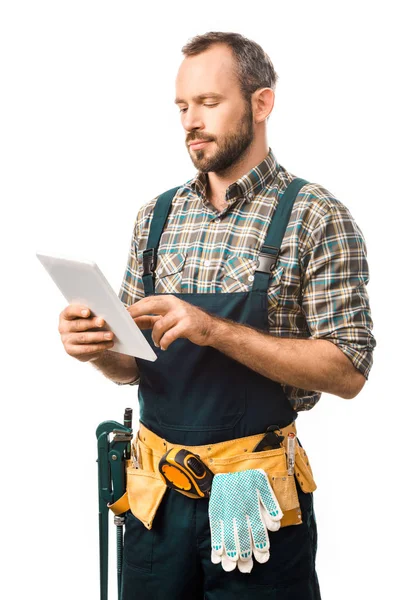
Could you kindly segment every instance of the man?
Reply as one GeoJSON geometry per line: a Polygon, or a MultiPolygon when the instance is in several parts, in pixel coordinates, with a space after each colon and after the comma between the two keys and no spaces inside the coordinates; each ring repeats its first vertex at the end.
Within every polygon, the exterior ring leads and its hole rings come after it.
{"type": "MultiPolygon", "coordinates": [[[[279,165],[267,141],[267,121],[272,110],[277,76],[270,60],[259,45],[235,33],[212,32],[192,39],[183,49],[184,57],[176,78],[176,97],[189,154],[199,173],[173,193],[162,216],[160,196],[141,207],[137,217],[120,297],[156,352],[158,360],[151,362],[111,352],[113,332],[95,331],[105,322],[94,318],[82,306],[71,305],[61,313],[59,330],[67,353],[82,361],[89,361],[118,384],[139,384],[140,421],[139,443],[148,484],[140,484],[141,469],[132,470],[132,487],[128,490],[132,513],[127,511],[122,600],[145,598],[201,599],[267,598],[315,600],[320,597],[315,561],[317,542],[311,483],[307,491],[296,466],[296,478],[284,471],[281,483],[291,480],[299,501],[295,510],[299,523],[289,522],[285,494],[279,495],[278,477],[268,473],[266,488],[278,516],[282,525],[278,532],[262,506],[264,543],[256,545],[254,531],[232,529],[233,550],[228,552],[228,523],[213,517],[213,510],[229,505],[237,525],[242,515],[249,523],[246,487],[219,491],[214,484],[233,474],[242,485],[244,474],[264,473],[250,466],[233,467],[238,452],[214,463],[215,471],[211,500],[195,499],[162,487],[155,467],[162,450],[176,445],[196,449],[206,461],[207,452],[261,439],[269,427],[283,434],[288,453],[288,429],[300,410],[312,409],[324,391],[349,399],[359,394],[369,374],[375,342],[367,292],[368,270],[364,237],[346,207],[321,185],[300,181],[279,165]],[[285,222],[283,215],[285,204],[290,208],[285,222]],[[243,553],[246,538],[251,551],[243,553]],[[221,522],[225,531],[215,531],[221,522]],[[149,494],[152,481],[157,488],[149,494]]],[[[253,444],[239,455],[255,461],[257,453],[253,444]]],[[[259,455],[266,459],[282,451],[279,446],[259,455]]]]}

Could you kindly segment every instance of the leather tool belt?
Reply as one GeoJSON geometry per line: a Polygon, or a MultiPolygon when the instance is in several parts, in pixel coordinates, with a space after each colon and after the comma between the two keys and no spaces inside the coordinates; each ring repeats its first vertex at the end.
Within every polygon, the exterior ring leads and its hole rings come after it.
{"type": "Polygon", "coordinates": [[[157,435],[141,424],[136,439],[132,444],[132,458],[126,462],[126,471],[127,491],[120,499],[108,507],[117,515],[129,510],[141,521],[147,529],[151,529],[155,515],[167,488],[159,473],[158,466],[161,457],[172,448],[185,448],[191,452],[198,455],[214,474],[261,468],[266,471],[283,513],[281,527],[303,523],[298,494],[295,482],[295,476],[303,492],[310,493],[316,490],[316,486],[306,452],[299,444],[296,437],[294,474],[289,474],[287,464],[287,437],[290,432],[296,434],[296,427],[294,422],[277,432],[285,438],[280,448],[254,452],[252,451],[263,438],[264,433],[213,444],[194,446],[172,444],[157,435]]]}

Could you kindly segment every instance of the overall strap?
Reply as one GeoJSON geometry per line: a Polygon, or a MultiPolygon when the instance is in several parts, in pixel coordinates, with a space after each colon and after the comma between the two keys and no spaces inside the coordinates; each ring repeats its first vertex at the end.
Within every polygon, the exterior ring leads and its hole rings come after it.
{"type": "Polygon", "coordinates": [[[258,265],[255,274],[252,291],[266,291],[269,285],[271,272],[275,265],[277,260],[281,245],[290,217],[294,202],[301,188],[309,182],[300,178],[296,178],[289,184],[280,200],[270,223],[267,234],[258,259],[258,265]]]}
{"type": "Polygon", "coordinates": [[[146,248],[143,252],[143,273],[142,277],[144,286],[145,296],[154,294],[154,274],[157,262],[157,252],[160,240],[168,215],[172,202],[181,185],[165,192],[159,196],[155,205],[151,222],[146,248]]]}
{"type": "MultiPolygon", "coordinates": [[[[268,287],[272,270],[275,265],[290,216],[294,202],[300,189],[309,182],[300,178],[295,178],[287,187],[277,206],[267,233],[265,241],[261,248],[252,291],[266,291],[268,287]]],[[[143,281],[145,297],[154,293],[154,276],[157,260],[157,252],[160,240],[172,202],[180,186],[165,192],[159,196],[155,205],[146,248],[143,253],[143,281]]]]}

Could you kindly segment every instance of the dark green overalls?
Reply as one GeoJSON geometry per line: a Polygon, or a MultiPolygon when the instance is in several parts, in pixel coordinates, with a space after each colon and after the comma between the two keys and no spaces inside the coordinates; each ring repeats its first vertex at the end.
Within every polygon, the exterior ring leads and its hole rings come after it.
{"type": "MultiPolygon", "coordinates": [[[[131,512],[127,512],[122,587],[122,600],[198,600],[259,599],[264,598],[282,600],[319,600],[320,596],[315,564],[317,537],[312,494],[303,493],[296,481],[303,518],[302,525],[288,526],[270,534],[271,545],[269,562],[262,564],[255,562],[251,574],[223,571],[221,565],[212,565],[207,499],[195,500],[168,489],[158,510],[151,530],[147,530],[131,512]]],[[[158,356],[155,362],[137,359],[140,375],[138,392],[141,423],[171,443],[193,445],[214,443],[264,432],[269,425],[287,426],[297,415],[279,384],[259,374],[211,347],[200,347],[185,339],[176,339],[165,352],[154,346],[150,330],[143,330],[144,335],[158,356]]],[[[276,260],[297,193],[307,181],[297,178],[288,186],[277,207],[260,254],[251,291],[230,293],[178,293],[174,295],[211,313],[268,332],[268,303],[267,292],[271,270],[276,260]]],[[[143,256],[143,281],[146,296],[154,294],[154,273],[159,243],[174,195],[179,187],[159,196],[154,210],[146,249],[143,256]]]]}

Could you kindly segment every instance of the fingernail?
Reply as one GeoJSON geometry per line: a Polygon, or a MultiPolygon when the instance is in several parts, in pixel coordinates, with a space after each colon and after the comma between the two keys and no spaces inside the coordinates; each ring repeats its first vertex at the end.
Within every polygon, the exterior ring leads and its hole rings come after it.
{"type": "Polygon", "coordinates": [[[97,318],[96,323],[98,326],[102,326],[103,323],[102,319],[98,319],[97,318]]]}
{"type": "Polygon", "coordinates": [[[112,335],[109,331],[107,334],[106,332],[104,337],[107,339],[111,339],[112,335]]]}
{"type": "Polygon", "coordinates": [[[87,309],[85,309],[81,311],[82,316],[88,316],[89,312],[87,309]]]}

